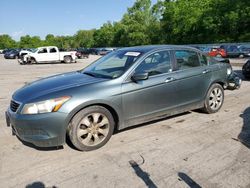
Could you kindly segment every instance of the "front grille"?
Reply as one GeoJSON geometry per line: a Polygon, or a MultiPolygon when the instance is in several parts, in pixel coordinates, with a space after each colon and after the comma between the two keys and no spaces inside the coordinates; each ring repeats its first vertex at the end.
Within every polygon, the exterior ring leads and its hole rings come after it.
{"type": "Polygon", "coordinates": [[[20,105],[20,104],[12,100],[11,99],[10,106],[11,111],[16,112],[20,105]]]}

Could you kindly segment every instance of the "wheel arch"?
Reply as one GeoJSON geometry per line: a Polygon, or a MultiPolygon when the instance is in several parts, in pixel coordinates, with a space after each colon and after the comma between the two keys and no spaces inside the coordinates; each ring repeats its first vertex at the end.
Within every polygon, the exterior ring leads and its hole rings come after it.
{"type": "Polygon", "coordinates": [[[204,99],[205,100],[209,90],[212,86],[212,85],[217,84],[221,85],[224,90],[225,90],[225,88],[227,85],[228,84],[224,81],[220,80],[216,80],[212,82],[211,83],[207,89],[205,94],[204,99]]]}
{"type": "Polygon", "coordinates": [[[71,57],[69,58],[73,59],[71,55],[64,55],[63,58],[67,57],[71,57]]]}
{"type": "Polygon", "coordinates": [[[66,124],[66,133],[67,135],[68,128],[70,124],[70,123],[75,115],[80,111],[86,108],[93,106],[100,106],[106,108],[112,115],[114,119],[115,125],[115,130],[119,129],[120,117],[118,110],[113,106],[109,104],[101,102],[98,102],[89,104],[85,105],[82,105],[71,111],[67,119],[66,124]]]}

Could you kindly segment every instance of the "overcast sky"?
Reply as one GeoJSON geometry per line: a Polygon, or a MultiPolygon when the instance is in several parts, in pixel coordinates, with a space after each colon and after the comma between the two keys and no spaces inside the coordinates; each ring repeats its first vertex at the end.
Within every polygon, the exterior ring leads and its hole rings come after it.
{"type": "MultiPolygon", "coordinates": [[[[47,34],[62,35],[72,35],[81,29],[88,29],[99,28],[104,23],[108,21],[119,21],[128,8],[134,4],[135,0],[0,0],[0,34],[8,34],[16,40],[20,40],[20,36],[28,34],[32,36],[39,36],[43,39],[47,34]]],[[[151,0],[155,3],[158,0],[151,0]]]]}

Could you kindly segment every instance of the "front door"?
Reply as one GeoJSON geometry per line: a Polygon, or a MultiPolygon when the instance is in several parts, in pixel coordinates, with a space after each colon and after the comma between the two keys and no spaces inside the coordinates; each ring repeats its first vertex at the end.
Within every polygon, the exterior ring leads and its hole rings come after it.
{"type": "Polygon", "coordinates": [[[48,52],[47,48],[42,48],[40,49],[39,49],[38,53],[37,51],[36,60],[38,62],[43,62],[47,61],[47,58],[48,52]]]}
{"type": "Polygon", "coordinates": [[[174,71],[172,73],[172,64],[169,51],[159,51],[161,52],[156,52],[149,56],[144,59],[135,70],[133,74],[144,73],[148,73],[149,77],[145,80],[136,81],[129,80],[122,85],[122,93],[123,111],[125,123],[129,125],[136,124],[149,120],[152,117],[159,115],[165,111],[173,108],[176,104],[175,99],[176,89],[175,80],[176,80],[174,71]]]}

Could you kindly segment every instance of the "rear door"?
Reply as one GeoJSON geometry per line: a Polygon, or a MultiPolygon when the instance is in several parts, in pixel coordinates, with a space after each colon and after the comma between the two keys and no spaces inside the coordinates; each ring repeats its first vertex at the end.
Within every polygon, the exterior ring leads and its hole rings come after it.
{"type": "Polygon", "coordinates": [[[47,58],[48,56],[47,60],[50,61],[59,61],[59,53],[57,49],[58,48],[52,47],[48,48],[48,50],[49,52],[47,58]]]}
{"type": "Polygon", "coordinates": [[[177,83],[176,102],[177,102],[179,106],[183,106],[196,103],[201,102],[203,101],[206,95],[208,89],[211,83],[212,73],[211,67],[209,67],[205,56],[194,51],[189,49],[188,50],[184,49],[185,50],[176,50],[175,49],[174,54],[176,61],[177,76],[176,77],[177,80],[176,85],[177,83]]]}

